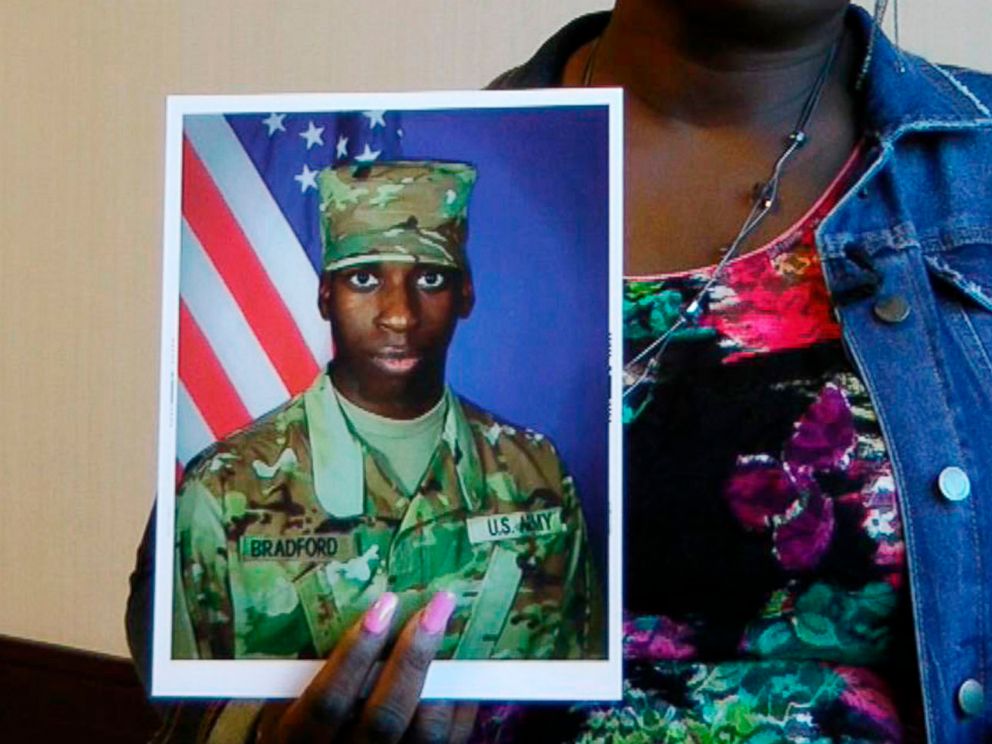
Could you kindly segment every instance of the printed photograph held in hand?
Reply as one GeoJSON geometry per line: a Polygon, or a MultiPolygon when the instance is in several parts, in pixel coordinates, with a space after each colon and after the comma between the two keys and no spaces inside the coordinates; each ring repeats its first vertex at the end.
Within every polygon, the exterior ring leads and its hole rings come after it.
{"type": "Polygon", "coordinates": [[[613,699],[620,697],[621,425],[619,339],[621,320],[621,108],[618,90],[171,97],[168,105],[158,503],[156,558],[153,695],[164,697],[297,697],[354,626],[386,636],[384,657],[409,619],[429,617],[439,636],[423,697],[453,699],[613,699]]]}

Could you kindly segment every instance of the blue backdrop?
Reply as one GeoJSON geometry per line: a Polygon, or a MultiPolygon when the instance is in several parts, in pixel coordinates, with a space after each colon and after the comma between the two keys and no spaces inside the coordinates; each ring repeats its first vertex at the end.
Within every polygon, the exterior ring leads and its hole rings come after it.
{"type": "Polygon", "coordinates": [[[226,117],[291,224],[316,271],[320,271],[320,245],[316,189],[300,189],[301,152],[316,168],[378,152],[378,159],[434,159],[468,161],[476,166],[479,176],[469,209],[469,253],[478,301],[471,317],[458,326],[449,361],[449,381],[457,392],[507,421],[531,427],[551,437],[576,481],[598,558],[605,558],[607,503],[608,349],[608,110],[602,107],[361,112],[306,112],[287,115],[232,114],[226,117]],[[320,126],[321,147],[301,146],[306,132],[320,126]],[[285,136],[273,136],[277,126],[285,136]]]}
{"type": "Polygon", "coordinates": [[[449,381],[459,393],[503,417],[551,436],[576,480],[598,557],[604,557],[607,513],[608,353],[608,125],[606,108],[561,108],[540,110],[403,112],[403,157],[463,160],[475,164],[479,174],[469,213],[469,253],[477,296],[476,310],[457,330],[449,367],[449,381]]]}

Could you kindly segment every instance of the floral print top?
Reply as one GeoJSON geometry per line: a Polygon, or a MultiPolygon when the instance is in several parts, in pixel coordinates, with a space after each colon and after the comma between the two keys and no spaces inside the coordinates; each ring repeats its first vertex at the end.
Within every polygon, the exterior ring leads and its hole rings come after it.
{"type": "Polygon", "coordinates": [[[561,706],[498,706],[482,711],[479,741],[603,742],[609,744],[652,742],[896,742],[922,738],[903,542],[891,465],[870,398],[843,349],[815,248],[814,230],[860,172],[857,152],[821,199],[795,227],[769,245],[729,262],[700,302],[703,311],[673,334],[658,364],[630,361],[669,329],[711,276],[714,267],[678,274],[627,279],[624,290],[626,383],[650,379],[625,400],[626,440],[624,699],[620,703],[561,706]]]}

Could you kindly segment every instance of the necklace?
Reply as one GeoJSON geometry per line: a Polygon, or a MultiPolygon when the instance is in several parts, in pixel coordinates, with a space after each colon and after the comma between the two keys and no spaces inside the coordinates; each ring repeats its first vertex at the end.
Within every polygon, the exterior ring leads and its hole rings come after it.
{"type": "MultiPolygon", "coordinates": [[[[769,178],[755,190],[756,197],[748,214],[734,238],[722,252],[722,256],[707,280],[693,298],[679,313],[678,317],[669,328],[624,365],[623,372],[624,423],[632,419],[650,402],[650,388],[645,384],[651,382],[660,364],[661,357],[675,334],[686,326],[696,324],[702,313],[702,301],[728,264],[738,253],[745,240],[753,233],[775,207],[778,198],[780,181],[786,164],[808,140],[807,127],[821,97],[839,47],[839,42],[833,44],[808,94],[796,123],[787,137],[782,152],[774,163],[769,178]],[[643,360],[648,360],[641,370],[637,369],[643,360]]],[[[583,70],[582,87],[590,87],[595,69],[595,63],[601,37],[596,37],[583,70]]]]}

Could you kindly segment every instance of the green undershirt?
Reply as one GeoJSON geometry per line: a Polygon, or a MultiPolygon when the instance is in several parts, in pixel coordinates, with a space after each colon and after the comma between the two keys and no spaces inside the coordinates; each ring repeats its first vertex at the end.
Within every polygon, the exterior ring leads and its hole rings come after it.
{"type": "Polygon", "coordinates": [[[379,455],[408,496],[415,492],[421,481],[440,440],[446,413],[444,395],[433,408],[419,417],[406,420],[392,419],[369,412],[349,401],[335,389],[336,396],[347,419],[353,430],[369,448],[379,455]]]}

